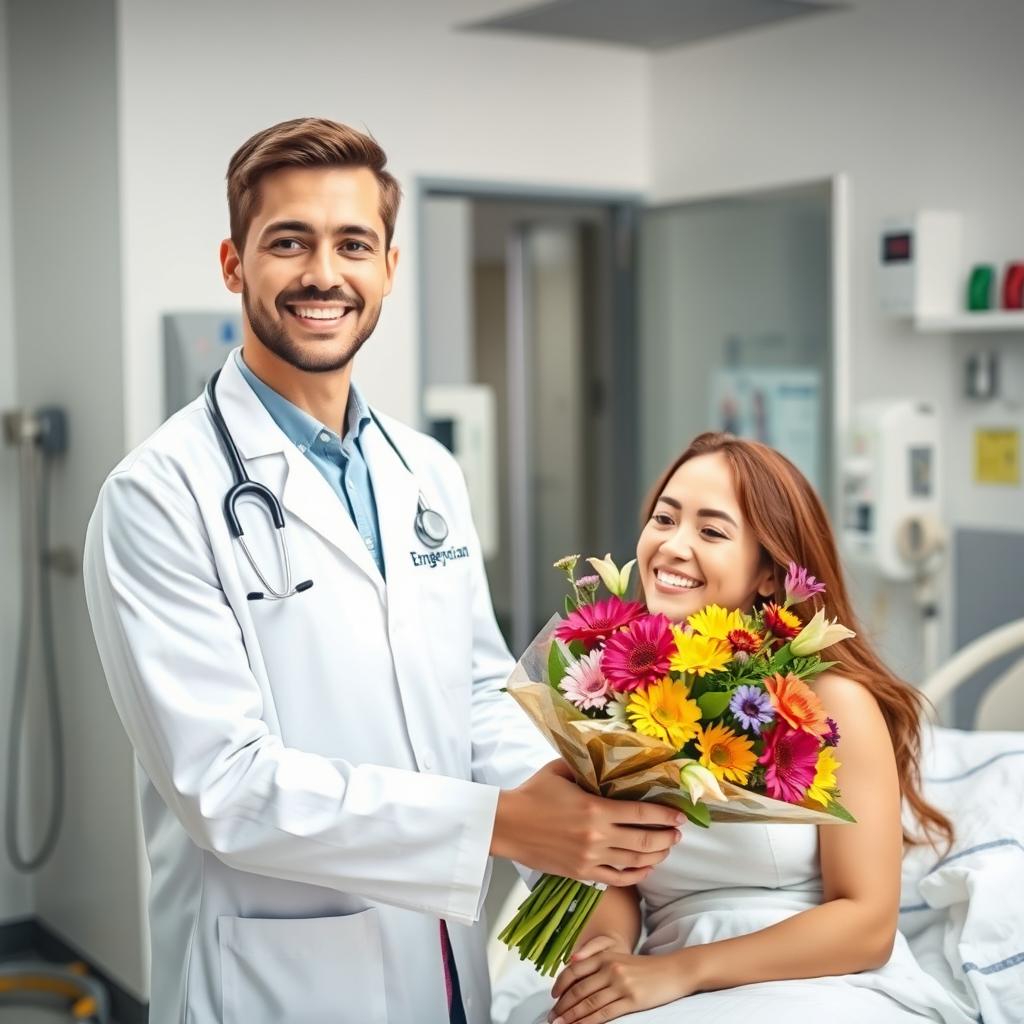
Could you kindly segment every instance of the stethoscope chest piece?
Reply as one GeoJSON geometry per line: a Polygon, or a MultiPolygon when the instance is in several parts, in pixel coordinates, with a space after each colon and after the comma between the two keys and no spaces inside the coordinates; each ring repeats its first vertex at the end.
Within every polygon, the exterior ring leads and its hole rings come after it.
{"type": "Polygon", "coordinates": [[[421,498],[415,521],[414,529],[418,539],[426,546],[432,548],[440,547],[448,537],[448,526],[444,517],[438,512],[426,506],[421,498]]]}

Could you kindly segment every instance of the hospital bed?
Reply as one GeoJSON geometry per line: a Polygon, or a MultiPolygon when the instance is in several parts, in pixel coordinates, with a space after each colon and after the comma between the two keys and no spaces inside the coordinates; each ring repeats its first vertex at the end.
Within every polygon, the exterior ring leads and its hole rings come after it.
{"type": "MultiPolygon", "coordinates": [[[[941,858],[930,848],[911,848],[904,857],[899,925],[922,966],[954,993],[971,1015],[984,1024],[1022,1024],[1024,1020],[1024,830],[1024,618],[998,628],[963,647],[921,688],[939,714],[925,727],[922,762],[923,794],[953,820],[958,835],[951,851],[941,858]],[[996,663],[1016,655],[1012,665],[985,689],[970,731],[942,727],[942,714],[959,688],[996,663]]],[[[518,1004],[551,985],[496,939],[528,892],[523,882],[516,880],[491,924],[488,958],[494,991],[493,1014],[495,1024],[505,1024],[518,1004]]]]}

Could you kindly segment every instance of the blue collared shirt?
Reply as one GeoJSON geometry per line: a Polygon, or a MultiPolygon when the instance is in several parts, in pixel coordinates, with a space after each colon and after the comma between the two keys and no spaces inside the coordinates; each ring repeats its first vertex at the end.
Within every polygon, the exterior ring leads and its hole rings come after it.
{"type": "Polygon", "coordinates": [[[337,434],[285,398],[257,377],[247,366],[239,349],[236,353],[236,362],[244,377],[280,429],[312,463],[343,502],[383,577],[385,572],[376,504],[370,474],[361,448],[361,437],[364,430],[372,421],[368,406],[354,384],[350,386],[344,438],[337,434]]]}

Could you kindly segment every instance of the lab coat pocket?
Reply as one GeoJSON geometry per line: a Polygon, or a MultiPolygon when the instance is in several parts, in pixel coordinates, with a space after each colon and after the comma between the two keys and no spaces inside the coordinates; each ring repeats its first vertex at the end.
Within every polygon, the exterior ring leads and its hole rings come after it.
{"type": "Polygon", "coordinates": [[[222,916],[218,918],[223,997],[222,1024],[254,1024],[261,1021],[287,1021],[291,1024],[387,1024],[383,961],[377,914],[372,908],[352,915],[305,919],[269,919],[222,916]]]}

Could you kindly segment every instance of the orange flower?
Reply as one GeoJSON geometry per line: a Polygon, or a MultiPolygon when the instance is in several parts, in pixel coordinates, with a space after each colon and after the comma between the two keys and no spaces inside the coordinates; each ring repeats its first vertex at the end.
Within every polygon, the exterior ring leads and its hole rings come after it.
{"type": "Polygon", "coordinates": [[[829,731],[825,710],[820,700],[805,682],[790,673],[784,676],[777,673],[764,679],[766,689],[779,716],[793,728],[818,736],[823,735],[829,731]]]}

